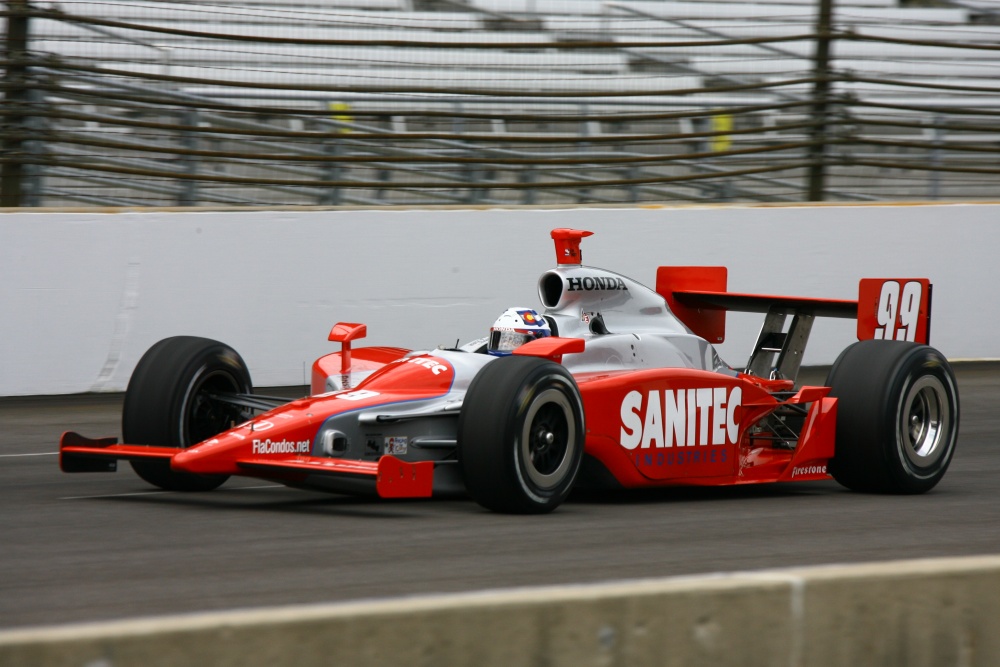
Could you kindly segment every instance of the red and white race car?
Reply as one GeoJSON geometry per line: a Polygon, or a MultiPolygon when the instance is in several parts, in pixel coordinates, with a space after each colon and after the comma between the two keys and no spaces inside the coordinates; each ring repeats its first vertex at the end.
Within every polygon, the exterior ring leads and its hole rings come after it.
{"type": "Polygon", "coordinates": [[[580,244],[590,231],[555,229],[556,266],[541,275],[537,288],[543,309],[513,308],[498,320],[489,337],[457,347],[425,351],[352,345],[367,334],[364,324],[338,323],[328,337],[342,347],[313,364],[311,395],[294,401],[254,395],[247,365],[231,347],[203,338],[182,336],[161,340],[142,357],[130,380],[124,403],[122,428],[125,444],[65,432],[60,443],[60,465],[65,472],[113,471],[125,459],[143,479],[164,489],[207,492],[234,475],[264,478],[295,487],[390,497],[420,497],[464,491],[486,508],[500,512],[539,513],[554,510],[578,484],[634,488],[673,485],[724,485],[833,479],[854,490],[915,494],[934,488],[951,462],[958,434],[959,402],[955,378],[947,360],[928,344],[932,287],[926,279],[862,279],[858,301],[741,294],[727,291],[725,267],[659,267],[654,290],[618,273],[582,265],[580,244]],[[796,386],[795,382],[814,317],[857,318],[859,341],[846,348],[830,370],[826,386],[796,386]],[[764,324],[743,371],[723,364],[712,345],[724,339],[726,311],[763,312],[764,324]]]}

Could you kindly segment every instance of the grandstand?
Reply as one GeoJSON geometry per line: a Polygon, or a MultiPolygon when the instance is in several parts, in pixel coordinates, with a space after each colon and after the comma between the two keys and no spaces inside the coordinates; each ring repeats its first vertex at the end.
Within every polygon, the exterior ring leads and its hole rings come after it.
{"type": "Polygon", "coordinates": [[[816,0],[717,1],[627,0],[296,0],[188,2],[33,0],[29,4],[28,84],[22,91],[29,139],[15,145],[25,164],[25,205],[133,205],[544,204],[661,201],[798,201],[817,197],[846,201],[924,198],[995,198],[1000,170],[1000,30],[997,1],[975,0],[906,7],[893,0],[835,0],[829,27],[816,0]]]}

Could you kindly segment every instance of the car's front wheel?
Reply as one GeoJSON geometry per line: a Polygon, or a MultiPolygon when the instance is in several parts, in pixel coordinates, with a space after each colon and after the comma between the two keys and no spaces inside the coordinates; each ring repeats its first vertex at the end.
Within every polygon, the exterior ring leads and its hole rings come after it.
{"type": "Polygon", "coordinates": [[[486,365],[474,378],[465,397],[459,421],[459,463],[468,492],[478,503],[493,511],[522,514],[550,512],[562,503],[569,495],[583,459],[585,434],[584,415],[580,394],[572,375],[559,364],[539,358],[512,356],[500,358],[486,365]]]}
{"type": "MultiPolygon", "coordinates": [[[[124,401],[122,423],[123,439],[126,443],[187,448],[231,428],[233,424],[245,421],[241,408],[224,400],[228,396],[252,393],[252,385],[247,367],[242,358],[229,346],[210,339],[187,336],[178,336],[162,340],[150,348],[140,360],[130,379],[124,401]]],[[[133,460],[130,465],[143,480],[164,489],[178,491],[206,491],[214,489],[226,481],[227,475],[200,475],[176,472],[170,469],[168,460],[133,460]]]]}

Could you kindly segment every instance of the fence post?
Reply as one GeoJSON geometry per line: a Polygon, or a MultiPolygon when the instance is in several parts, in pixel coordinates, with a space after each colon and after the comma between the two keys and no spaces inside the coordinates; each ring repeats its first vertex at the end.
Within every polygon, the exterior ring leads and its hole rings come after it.
{"type": "Polygon", "coordinates": [[[816,24],[816,47],[814,61],[814,80],[812,114],[815,125],[812,131],[813,144],[809,151],[808,186],[808,201],[823,201],[825,197],[825,165],[827,150],[828,98],[830,90],[830,50],[832,38],[833,10],[833,0],[819,0],[816,24]]]}
{"type": "MultiPolygon", "coordinates": [[[[198,160],[197,156],[181,154],[179,161],[182,173],[190,178],[180,179],[177,206],[195,206],[198,202],[198,184],[195,178],[198,172],[198,160]]],[[[194,131],[186,129],[180,132],[179,142],[182,148],[195,151],[198,147],[198,137],[194,131]]],[[[198,124],[198,110],[185,110],[180,115],[180,123],[189,128],[195,128],[198,124]]]]}
{"type": "MultiPolygon", "coordinates": [[[[330,206],[338,206],[342,204],[342,190],[340,186],[332,186],[325,189],[319,200],[319,205],[330,206]]],[[[343,177],[343,170],[340,162],[332,161],[324,164],[322,179],[329,181],[340,181],[343,177]]],[[[324,153],[332,158],[337,158],[343,154],[343,149],[340,137],[335,137],[325,142],[323,146],[324,153]]]]}
{"type": "Polygon", "coordinates": [[[0,167],[0,207],[19,207],[22,203],[22,194],[25,169],[22,162],[27,126],[30,89],[28,82],[28,68],[25,60],[28,49],[28,0],[7,0],[6,5],[8,13],[7,32],[2,55],[6,65],[6,89],[3,102],[4,108],[14,112],[2,119],[2,155],[6,158],[0,167]]]}
{"type": "MultiPolygon", "coordinates": [[[[28,207],[38,207],[42,205],[43,191],[44,168],[40,163],[23,164],[21,179],[21,205],[28,207]]],[[[39,138],[47,127],[46,121],[40,116],[31,115],[25,119],[23,126],[28,133],[29,139],[22,142],[22,149],[25,155],[43,157],[46,152],[45,144],[39,138]]],[[[44,101],[44,95],[41,90],[32,88],[28,92],[28,100],[31,108],[42,108],[44,101]]]]}
{"type": "Polygon", "coordinates": [[[933,118],[932,122],[934,126],[933,133],[932,148],[930,152],[930,163],[933,168],[930,173],[930,199],[935,200],[940,199],[941,179],[941,173],[937,168],[941,166],[942,160],[942,149],[941,145],[945,139],[945,130],[941,129],[946,119],[939,115],[933,118]]]}

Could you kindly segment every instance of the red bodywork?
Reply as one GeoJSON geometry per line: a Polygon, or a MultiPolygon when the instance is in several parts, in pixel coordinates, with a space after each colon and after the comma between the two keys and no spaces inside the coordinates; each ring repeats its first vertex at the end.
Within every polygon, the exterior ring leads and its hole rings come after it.
{"type": "Polygon", "coordinates": [[[599,460],[624,487],[638,487],[676,484],[723,485],[827,478],[826,463],[833,455],[837,399],[829,398],[827,387],[805,387],[784,400],[777,400],[771,392],[791,389],[788,381],[767,381],[744,375],[729,377],[703,371],[676,369],[668,375],[661,371],[577,377],[587,416],[587,452],[599,460]],[[751,427],[783,405],[810,406],[802,433],[795,450],[774,449],[770,440],[757,439],[751,427]]]}

